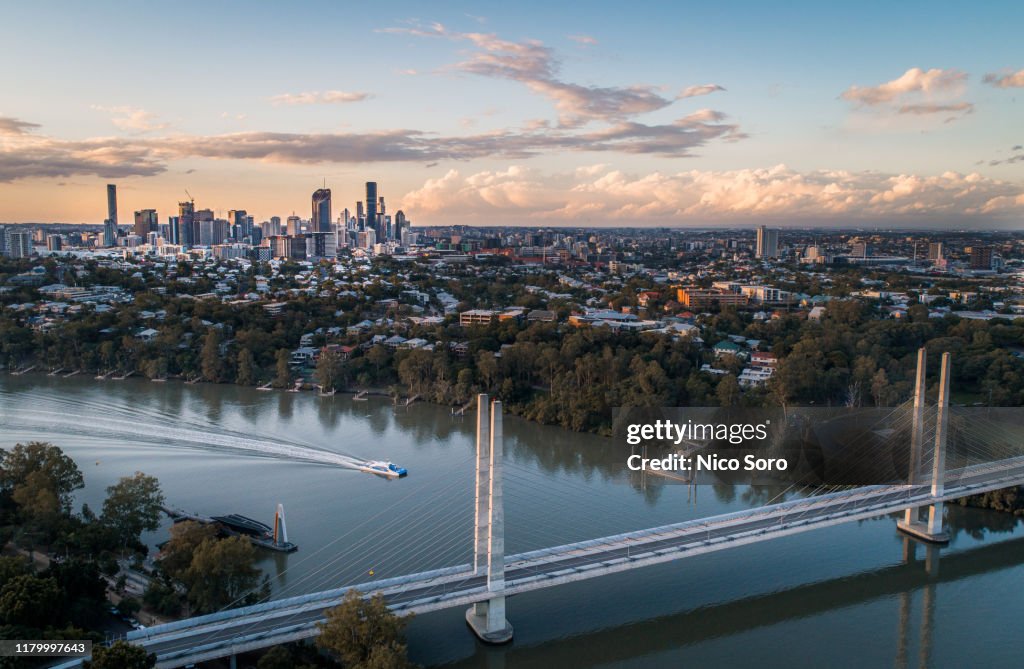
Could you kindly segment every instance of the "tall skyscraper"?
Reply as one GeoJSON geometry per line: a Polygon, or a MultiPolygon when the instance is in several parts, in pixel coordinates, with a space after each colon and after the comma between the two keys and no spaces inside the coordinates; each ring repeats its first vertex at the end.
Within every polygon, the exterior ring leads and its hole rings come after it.
{"type": "Polygon", "coordinates": [[[157,212],[152,209],[134,211],[134,234],[139,236],[145,239],[149,232],[158,231],[158,219],[157,212]]]}
{"type": "Polygon", "coordinates": [[[762,225],[757,228],[756,251],[756,257],[761,258],[778,258],[778,229],[768,229],[766,226],[762,225]]]}
{"type": "Polygon", "coordinates": [[[32,232],[24,229],[16,230],[8,227],[7,232],[7,255],[13,258],[28,258],[33,254],[32,232]]]}
{"type": "Polygon", "coordinates": [[[188,247],[194,245],[196,237],[195,230],[195,210],[193,201],[188,201],[184,202],[179,202],[179,214],[178,231],[179,239],[173,243],[188,247]]]}
{"type": "Polygon", "coordinates": [[[237,240],[240,240],[248,235],[247,224],[247,210],[229,210],[228,215],[229,235],[237,240]]]}
{"type": "Polygon", "coordinates": [[[107,218],[111,221],[115,228],[118,224],[117,209],[116,184],[107,184],[107,202],[108,214],[107,218]]]}
{"type": "Polygon", "coordinates": [[[301,219],[297,216],[293,215],[287,218],[287,225],[286,229],[285,234],[290,235],[296,235],[301,233],[300,227],[300,223],[301,219]]]}
{"type": "Polygon", "coordinates": [[[407,221],[404,213],[402,210],[398,210],[395,215],[394,224],[394,239],[401,241],[403,233],[407,228],[407,221]]]}
{"type": "Polygon", "coordinates": [[[363,202],[360,201],[356,203],[356,228],[361,231],[365,229],[366,222],[365,217],[363,202]]]}
{"type": "Polygon", "coordinates": [[[331,190],[326,188],[322,188],[316,190],[312,195],[312,209],[311,228],[312,232],[321,232],[323,233],[331,231],[331,190]]]}
{"type": "Polygon", "coordinates": [[[366,212],[366,223],[365,225],[367,229],[372,229],[377,233],[377,204],[378,200],[377,191],[377,182],[366,182],[366,198],[365,202],[366,212]]]}

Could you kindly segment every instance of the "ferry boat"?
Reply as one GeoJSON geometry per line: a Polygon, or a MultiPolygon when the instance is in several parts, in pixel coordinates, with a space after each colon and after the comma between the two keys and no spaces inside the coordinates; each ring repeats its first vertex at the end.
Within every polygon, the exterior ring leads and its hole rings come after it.
{"type": "Polygon", "coordinates": [[[382,461],[368,461],[358,466],[359,470],[374,474],[391,478],[399,478],[407,476],[407,470],[390,462],[382,461]]]}

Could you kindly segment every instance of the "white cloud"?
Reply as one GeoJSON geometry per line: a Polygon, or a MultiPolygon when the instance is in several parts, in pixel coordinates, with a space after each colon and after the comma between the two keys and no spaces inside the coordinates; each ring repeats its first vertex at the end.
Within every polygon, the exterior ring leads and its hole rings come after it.
{"type": "Polygon", "coordinates": [[[1020,70],[1015,72],[1001,73],[989,73],[984,76],[984,82],[1000,88],[1017,88],[1024,87],[1024,70],[1020,70]]]}
{"type": "Polygon", "coordinates": [[[677,99],[682,99],[699,96],[707,95],[715,92],[727,90],[723,86],[716,84],[706,84],[704,85],[697,85],[688,87],[681,92],[677,97],[677,99]]]}
{"type": "Polygon", "coordinates": [[[170,123],[156,121],[158,116],[143,109],[128,106],[107,107],[93,104],[92,109],[113,114],[111,121],[118,129],[129,132],[144,133],[170,128],[170,123]]]}
{"type": "Polygon", "coordinates": [[[478,172],[464,176],[455,169],[428,181],[402,198],[403,207],[429,222],[433,216],[511,222],[613,223],[622,225],[667,224],[764,219],[810,223],[857,220],[930,222],[940,224],[951,221],[983,220],[1024,213],[1024,186],[975,175],[949,172],[933,176],[827,170],[800,173],[781,164],[772,168],[723,171],[693,171],[631,175],[600,164],[565,173],[546,173],[516,165],[506,170],[478,172]]]}
{"type": "Polygon", "coordinates": [[[584,45],[594,45],[598,44],[598,40],[591,36],[583,34],[577,34],[575,35],[567,35],[568,39],[584,45]]]}
{"type": "Polygon", "coordinates": [[[872,106],[898,102],[909,96],[917,94],[933,97],[961,94],[967,78],[967,74],[954,70],[931,69],[926,71],[916,67],[908,70],[898,78],[875,86],[852,86],[841,94],[842,98],[859,105],[872,106]]]}
{"type": "Polygon", "coordinates": [[[270,98],[272,104],[295,105],[333,104],[359,102],[372,97],[369,93],[361,92],[348,92],[336,90],[314,91],[294,94],[288,93],[277,95],[270,98]]]}

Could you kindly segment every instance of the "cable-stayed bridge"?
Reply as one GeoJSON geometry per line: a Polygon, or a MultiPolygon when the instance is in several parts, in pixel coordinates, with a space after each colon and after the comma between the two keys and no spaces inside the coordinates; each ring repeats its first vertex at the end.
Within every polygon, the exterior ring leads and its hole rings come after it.
{"type": "Polygon", "coordinates": [[[472,629],[484,642],[499,643],[512,639],[512,627],[506,619],[505,602],[508,596],[555,586],[898,512],[905,513],[899,529],[923,541],[939,544],[949,540],[944,531],[942,505],[947,501],[1024,483],[1024,453],[1019,449],[1003,449],[997,458],[951,468],[946,467],[946,445],[949,428],[950,354],[943,354],[938,404],[932,412],[925,404],[925,352],[919,352],[916,394],[906,419],[911,429],[910,484],[874,485],[826,492],[747,510],[506,556],[504,546],[503,438],[501,404],[481,395],[478,402],[474,540],[474,562],[283,599],[192,618],[129,633],[127,639],[158,655],[158,667],[176,667],[316,636],[325,612],[339,604],[352,587],[364,594],[381,594],[396,613],[423,613],[460,606],[467,606],[466,619],[472,629]]]}

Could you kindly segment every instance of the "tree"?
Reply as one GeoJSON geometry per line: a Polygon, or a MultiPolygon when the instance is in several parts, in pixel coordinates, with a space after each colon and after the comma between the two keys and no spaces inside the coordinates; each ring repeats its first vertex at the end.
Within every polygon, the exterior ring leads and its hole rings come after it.
{"type": "Polygon", "coordinates": [[[213,612],[230,605],[242,605],[258,599],[258,593],[254,592],[260,584],[260,571],[254,566],[255,550],[247,538],[236,536],[225,539],[206,540],[195,549],[191,563],[181,578],[188,589],[189,602],[199,612],[213,612]]]}
{"type": "Polygon", "coordinates": [[[247,348],[242,348],[238,353],[236,383],[240,385],[253,385],[255,380],[254,363],[252,352],[247,348]]]}
{"type": "Polygon", "coordinates": [[[181,580],[185,572],[190,566],[195,551],[204,541],[217,539],[217,530],[213,525],[190,521],[184,521],[173,525],[170,529],[170,539],[162,548],[159,564],[162,570],[171,577],[181,580]]]}
{"type": "Polygon", "coordinates": [[[204,339],[204,343],[201,352],[201,372],[204,379],[211,382],[219,382],[222,371],[222,362],[220,348],[220,334],[218,328],[211,328],[204,339]]]}
{"type": "Polygon", "coordinates": [[[157,658],[155,654],[147,654],[144,648],[130,644],[126,641],[118,640],[109,647],[95,644],[93,650],[92,659],[84,662],[83,666],[89,669],[149,669],[155,666],[157,658]]]}
{"type": "Polygon", "coordinates": [[[30,574],[24,574],[10,579],[0,591],[0,621],[8,625],[23,625],[42,629],[52,622],[61,598],[61,593],[55,578],[40,578],[30,574]]]}
{"type": "Polygon", "coordinates": [[[731,406],[735,406],[738,402],[740,395],[740,388],[736,377],[731,374],[726,374],[721,379],[716,389],[716,395],[721,406],[726,407],[731,406]]]}
{"type": "Polygon", "coordinates": [[[290,385],[291,381],[291,372],[289,364],[289,352],[285,349],[278,349],[276,356],[276,375],[273,384],[274,388],[284,388],[290,385]]]}
{"type": "Polygon", "coordinates": [[[330,350],[324,350],[317,362],[315,375],[318,383],[323,391],[330,391],[334,389],[336,381],[340,375],[340,371],[341,361],[340,356],[337,352],[330,350]]]}
{"type": "Polygon", "coordinates": [[[412,666],[405,655],[407,650],[403,640],[403,631],[409,619],[398,617],[388,609],[382,595],[377,594],[367,599],[354,589],[348,592],[341,605],[326,611],[326,620],[318,625],[320,633],[316,641],[317,645],[337,655],[345,666],[354,669],[387,668],[400,669],[412,666]]]}
{"type": "Polygon", "coordinates": [[[101,521],[115,529],[123,544],[138,543],[142,531],[155,531],[159,526],[160,515],[164,501],[158,480],[137,471],[133,476],[123,477],[115,484],[107,488],[107,497],[103,504],[101,521]]]}
{"type": "Polygon", "coordinates": [[[30,442],[26,445],[18,444],[11,450],[0,449],[0,490],[11,494],[17,502],[19,497],[30,506],[41,505],[49,508],[54,500],[59,509],[70,512],[73,491],[84,487],[84,482],[81,472],[73,460],[64,454],[60,448],[45,442],[30,442]]]}

